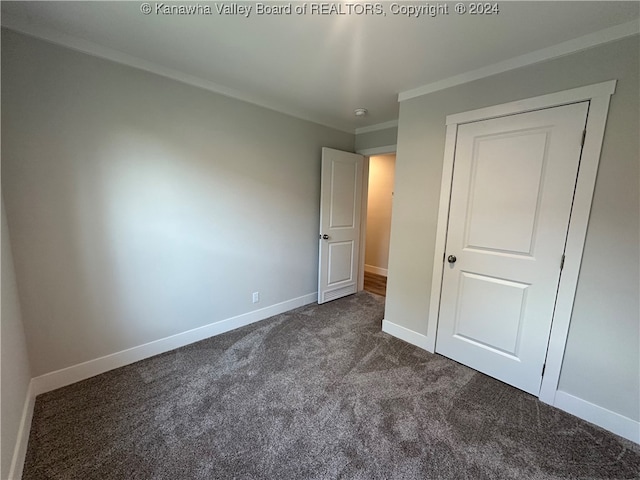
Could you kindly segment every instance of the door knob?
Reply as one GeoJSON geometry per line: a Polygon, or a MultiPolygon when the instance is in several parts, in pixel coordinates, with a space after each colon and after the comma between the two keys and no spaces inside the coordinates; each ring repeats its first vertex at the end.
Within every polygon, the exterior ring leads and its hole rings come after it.
{"type": "Polygon", "coordinates": [[[449,255],[447,259],[450,264],[452,264],[456,262],[457,260],[456,256],[452,255],[449,255]]]}
{"type": "Polygon", "coordinates": [[[330,235],[324,234],[322,235],[322,239],[327,240],[331,237],[328,236],[330,235]]]}

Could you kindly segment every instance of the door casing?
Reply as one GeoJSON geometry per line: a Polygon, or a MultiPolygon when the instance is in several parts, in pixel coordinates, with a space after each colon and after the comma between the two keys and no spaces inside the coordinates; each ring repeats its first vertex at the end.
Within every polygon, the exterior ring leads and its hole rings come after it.
{"type": "Polygon", "coordinates": [[[435,247],[427,333],[425,342],[427,351],[434,352],[439,312],[452,180],[458,125],[467,123],[586,101],[590,102],[583,150],[577,179],[573,206],[568,231],[564,266],[559,284],[555,312],[553,316],[546,363],[539,395],[540,400],[553,406],[556,402],[556,395],[573,306],[584,246],[611,94],[615,93],[616,79],[606,82],[499,105],[447,116],[446,125],[445,149],[435,247]]]}

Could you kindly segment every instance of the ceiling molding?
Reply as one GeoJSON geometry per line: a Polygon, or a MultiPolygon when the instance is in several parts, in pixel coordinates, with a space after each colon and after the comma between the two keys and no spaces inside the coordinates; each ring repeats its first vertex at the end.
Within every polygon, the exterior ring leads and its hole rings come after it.
{"type": "Polygon", "coordinates": [[[45,27],[34,25],[12,15],[2,14],[2,27],[11,30],[83,53],[142,70],[186,84],[207,90],[228,97],[293,117],[347,133],[354,134],[354,128],[343,125],[332,124],[321,119],[315,118],[302,112],[273,103],[263,101],[252,96],[199,77],[183,73],[177,70],[160,65],[92,42],[45,27]]]}
{"type": "Polygon", "coordinates": [[[366,133],[398,127],[398,120],[394,120],[390,121],[372,125],[363,127],[355,128],[355,135],[366,133]]]}
{"type": "Polygon", "coordinates": [[[399,93],[398,100],[400,102],[431,93],[515,69],[563,56],[640,33],[640,25],[637,19],[629,22],[592,33],[549,47],[474,70],[438,81],[413,89],[399,93]]]}
{"type": "Polygon", "coordinates": [[[356,153],[366,156],[379,155],[389,154],[393,154],[397,152],[397,144],[389,145],[378,147],[364,149],[356,150],[356,153]]]}

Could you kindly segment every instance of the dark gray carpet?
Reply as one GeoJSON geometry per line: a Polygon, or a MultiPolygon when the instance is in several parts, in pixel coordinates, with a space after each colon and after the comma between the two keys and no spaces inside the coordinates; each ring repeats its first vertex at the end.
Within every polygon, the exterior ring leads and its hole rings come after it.
{"type": "Polygon", "coordinates": [[[383,298],[364,292],[324,305],[311,305],[84,381],[37,397],[23,479],[168,479],[566,479],[640,478],[640,447],[542,403],[535,398],[438,355],[432,355],[381,332],[383,298]]]}

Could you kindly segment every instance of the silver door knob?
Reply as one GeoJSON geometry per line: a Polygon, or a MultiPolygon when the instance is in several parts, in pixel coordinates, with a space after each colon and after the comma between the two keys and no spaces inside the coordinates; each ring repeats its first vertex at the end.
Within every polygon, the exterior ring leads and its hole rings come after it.
{"type": "Polygon", "coordinates": [[[452,264],[456,262],[457,260],[456,256],[452,255],[449,255],[447,259],[450,264],[452,264]]]}
{"type": "Polygon", "coordinates": [[[328,236],[330,235],[324,234],[322,235],[322,239],[327,240],[331,237],[328,236]]]}

